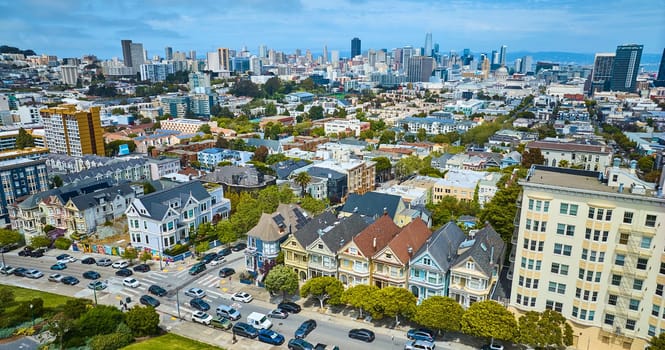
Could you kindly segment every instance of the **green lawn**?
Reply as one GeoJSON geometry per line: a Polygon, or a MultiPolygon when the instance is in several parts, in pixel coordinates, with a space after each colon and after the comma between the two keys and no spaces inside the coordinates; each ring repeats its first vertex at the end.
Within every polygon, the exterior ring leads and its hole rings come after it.
{"type": "Polygon", "coordinates": [[[150,339],[127,346],[122,350],[162,350],[166,349],[173,350],[218,350],[223,348],[217,347],[176,335],[177,334],[168,333],[168,334],[150,339]]]}
{"type": "Polygon", "coordinates": [[[18,302],[29,300],[36,298],[40,298],[43,300],[45,308],[54,308],[58,306],[63,305],[69,300],[77,299],[71,297],[39,291],[39,290],[28,289],[19,287],[9,286],[5,286],[3,287],[8,288],[14,291],[15,299],[18,302]]]}

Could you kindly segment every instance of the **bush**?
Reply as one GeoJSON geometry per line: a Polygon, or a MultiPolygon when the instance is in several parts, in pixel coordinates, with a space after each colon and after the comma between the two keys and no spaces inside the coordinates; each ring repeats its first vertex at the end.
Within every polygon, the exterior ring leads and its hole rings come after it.
{"type": "Polygon", "coordinates": [[[65,237],[60,237],[56,239],[54,244],[55,248],[63,250],[68,250],[72,243],[73,242],[69,239],[65,237]]]}
{"type": "Polygon", "coordinates": [[[134,340],[131,334],[116,332],[105,335],[97,335],[92,338],[89,344],[90,348],[94,350],[114,350],[122,348],[130,344],[134,340]]]}
{"type": "Polygon", "coordinates": [[[165,255],[174,256],[183,253],[189,250],[189,245],[184,245],[177,243],[173,248],[164,250],[165,255]]]}

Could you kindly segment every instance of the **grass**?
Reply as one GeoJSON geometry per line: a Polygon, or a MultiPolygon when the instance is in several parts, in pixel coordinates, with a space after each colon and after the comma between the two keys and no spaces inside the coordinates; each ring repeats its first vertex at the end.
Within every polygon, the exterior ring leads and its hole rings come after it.
{"type": "Polygon", "coordinates": [[[71,297],[39,291],[39,290],[28,289],[19,287],[9,286],[2,286],[9,289],[14,291],[15,299],[18,302],[30,300],[36,298],[40,298],[43,300],[44,304],[43,303],[44,308],[55,308],[59,306],[63,305],[69,300],[78,299],[71,297]]]}
{"type": "Polygon", "coordinates": [[[218,350],[222,348],[203,343],[180,336],[169,332],[168,334],[153,338],[133,344],[122,349],[125,350],[161,350],[165,349],[174,350],[218,350]]]}

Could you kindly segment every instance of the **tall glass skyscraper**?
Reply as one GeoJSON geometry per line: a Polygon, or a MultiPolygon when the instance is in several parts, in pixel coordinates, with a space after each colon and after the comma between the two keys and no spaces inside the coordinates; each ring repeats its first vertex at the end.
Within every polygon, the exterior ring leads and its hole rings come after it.
{"type": "Polygon", "coordinates": [[[617,91],[634,92],[636,85],[636,79],[639,69],[643,49],[643,45],[631,44],[617,46],[612,72],[612,77],[610,83],[610,89],[613,91],[617,91]]]}
{"type": "Polygon", "coordinates": [[[659,87],[665,87],[665,47],[663,50],[663,54],[662,54],[658,73],[655,85],[659,87]]]}
{"type": "Polygon", "coordinates": [[[431,33],[426,33],[426,36],[424,50],[424,56],[432,56],[432,33],[430,32],[431,33]]]}
{"type": "Polygon", "coordinates": [[[352,58],[357,56],[361,54],[361,40],[358,38],[356,37],[351,40],[351,56],[352,58]]]}

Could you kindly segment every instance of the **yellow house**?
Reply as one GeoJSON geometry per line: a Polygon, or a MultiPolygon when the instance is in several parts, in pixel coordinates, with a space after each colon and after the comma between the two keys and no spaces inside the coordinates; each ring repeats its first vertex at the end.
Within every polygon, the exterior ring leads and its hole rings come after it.
{"type": "Polygon", "coordinates": [[[304,281],[308,279],[309,256],[306,249],[318,236],[318,230],[322,229],[335,222],[337,218],[333,213],[327,211],[320,215],[315,217],[308,223],[286,239],[280,246],[284,255],[284,264],[294,270],[298,275],[299,281],[304,281]]]}

